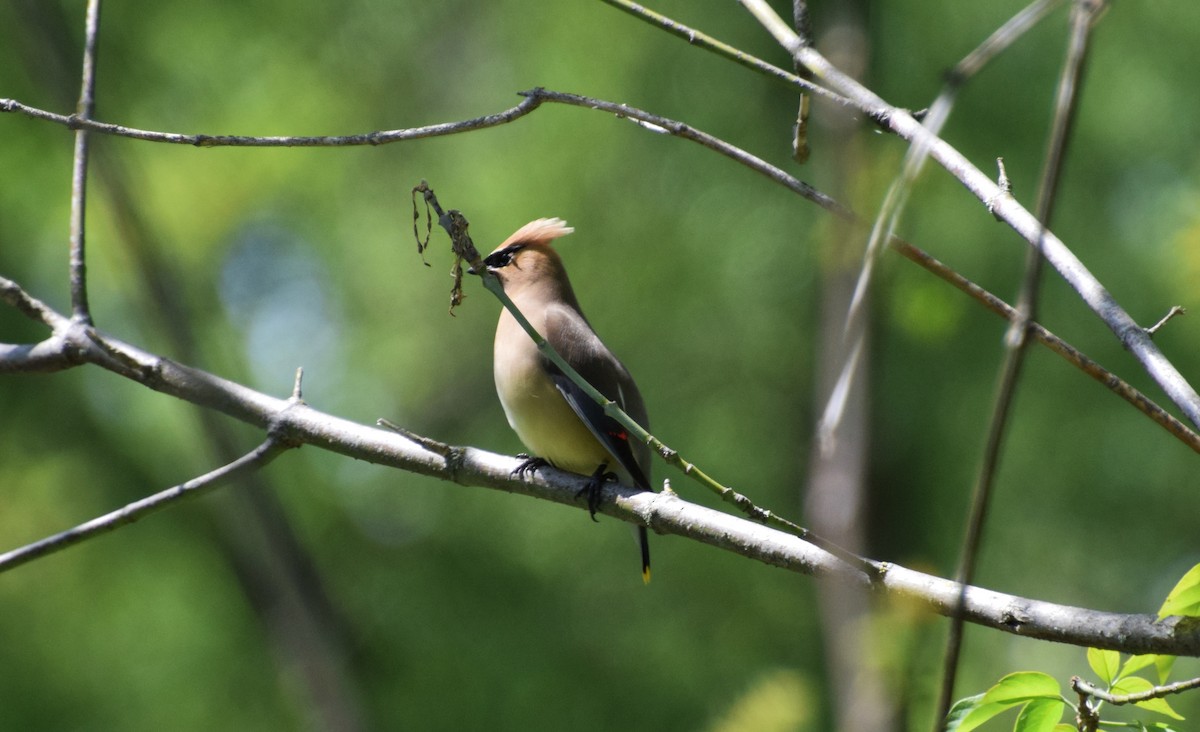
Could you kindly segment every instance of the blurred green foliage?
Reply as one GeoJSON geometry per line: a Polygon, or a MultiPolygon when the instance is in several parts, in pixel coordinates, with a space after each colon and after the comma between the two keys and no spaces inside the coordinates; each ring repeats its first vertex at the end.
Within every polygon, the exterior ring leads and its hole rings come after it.
{"type": "MultiPolygon", "coordinates": [[[[316,408],[368,424],[381,416],[441,440],[511,453],[520,450],[494,397],[489,354],[498,305],[479,288],[448,317],[449,257],[439,231],[426,269],[412,243],[409,188],[427,178],[445,205],[464,210],[483,249],[534,217],[562,216],[578,230],[559,246],[592,323],[639,379],[657,435],[761,504],[799,519],[814,413],[815,333],[823,276],[836,260],[855,260],[861,241],[825,249],[829,220],[810,204],[704,149],[588,110],[548,105],[516,123],[475,133],[366,149],[201,149],[98,137],[88,233],[91,295],[97,325],[120,338],[279,396],[289,393],[294,367],[305,366],[305,397],[316,408]],[[117,167],[148,239],[134,247],[118,195],[101,183],[103,165],[117,167]],[[159,282],[186,319],[170,323],[147,283],[159,282]]],[[[301,673],[278,649],[279,621],[253,609],[273,605],[229,558],[245,509],[236,492],[265,489],[278,502],[324,586],[350,653],[341,663],[369,729],[830,729],[814,582],[673,538],[654,538],[655,582],[643,589],[629,531],[572,510],[378,468],[308,448],[285,455],[265,471],[266,488],[235,488],[167,511],[112,535],[0,576],[0,727],[8,729],[292,729],[319,726],[301,673]]],[[[602,97],[679,119],[767,158],[869,215],[903,155],[902,142],[865,127],[857,136],[866,164],[846,177],[815,124],[812,161],[802,170],[787,162],[795,94],[599,3],[353,1],[298,8],[291,1],[105,4],[96,117],[146,129],[215,134],[345,134],[472,118],[517,104],[516,91],[538,86],[602,97]]],[[[1034,349],[1018,396],[978,581],[1002,591],[1113,611],[1151,612],[1182,571],[1198,561],[1196,455],[1054,356],[1034,349]]],[[[1175,303],[1194,309],[1200,250],[1194,49],[1200,4],[1118,2],[1099,26],[1054,228],[1136,318],[1149,325],[1175,303]]],[[[870,554],[947,575],[952,570],[1002,350],[1003,323],[907,262],[885,254],[874,300],[871,394],[870,554]]],[[[16,547],[216,467],[197,409],[92,368],[0,378],[0,545],[16,547]]],[[[7,114],[0,119],[0,272],[60,309],[67,309],[66,248],[71,135],[66,129],[7,114]]],[[[945,135],[987,171],[1003,155],[1019,200],[1031,201],[1067,26],[1061,10],[967,86],[945,135]]],[[[939,91],[940,74],[1024,4],[912,0],[867,5],[868,83],[894,104],[920,109],[939,91]]],[[[902,234],[1003,297],[1015,291],[1025,247],[941,170],[930,170],[915,191],[902,234]]],[[[0,95],[65,114],[76,95],[83,2],[0,4],[0,95]]],[[[916,729],[927,727],[943,625],[920,613],[883,607],[869,664],[883,665],[916,729]]],[[[971,629],[960,688],[982,690],[1011,668],[1038,669],[1063,679],[1081,671],[1079,651],[971,629]]],[[[1041,322],[1149,393],[1159,394],[1100,323],[1051,272],[1041,322]]],[[[665,0],[652,7],[784,67],[789,61],[736,2],[665,0]]],[[[1165,327],[1157,342],[1186,375],[1200,367],[1192,318],[1165,327]]],[[[0,342],[33,342],[45,333],[9,309],[0,309],[0,342]]],[[[225,439],[247,451],[261,438],[252,429],[219,417],[225,439]]],[[[687,499],[713,504],[685,480],[658,468],[687,499]]],[[[811,4],[817,35],[835,4],[811,4]]],[[[1186,697],[1175,708],[1194,718],[1200,705],[1186,697]]]]}

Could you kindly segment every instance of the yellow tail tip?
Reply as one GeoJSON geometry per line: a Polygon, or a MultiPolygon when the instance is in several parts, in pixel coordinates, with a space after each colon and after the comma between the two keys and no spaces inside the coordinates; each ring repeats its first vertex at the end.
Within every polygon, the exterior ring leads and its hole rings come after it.
{"type": "Polygon", "coordinates": [[[642,578],[645,585],[649,585],[651,578],[651,574],[649,566],[643,568],[642,574],[642,578]]]}

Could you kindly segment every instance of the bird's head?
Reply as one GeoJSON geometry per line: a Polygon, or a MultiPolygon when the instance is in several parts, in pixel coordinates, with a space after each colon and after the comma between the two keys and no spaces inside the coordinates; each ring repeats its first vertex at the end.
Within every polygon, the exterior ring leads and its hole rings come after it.
{"type": "Polygon", "coordinates": [[[559,256],[550,245],[553,240],[571,233],[575,230],[559,218],[546,218],[535,220],[518,229],[483,260],[487,269],[499,279],[510,296],[516,295],[520,290],[533,285],[549,285],[567,282],[565,270],[559,256]]]}

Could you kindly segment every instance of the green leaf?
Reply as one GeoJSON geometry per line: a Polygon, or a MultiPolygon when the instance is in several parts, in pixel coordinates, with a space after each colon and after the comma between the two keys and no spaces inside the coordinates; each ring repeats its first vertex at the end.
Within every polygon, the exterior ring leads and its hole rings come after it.
{"type": "Polygon", "coordinates": [[[947,715],[944,727],[945,732],[968,732],[980,726],[998,714],[1005,711],[1013,705],[1009,704],[983,703],[984,693],[970,697],[964,698],[955,703],[947,715]]]}
{"type": "Polygon", "coordinates": [[[1053,728],[1053,732],[1077,732],[1077,727],[1073,725],[1064,723],[1059,723],[1053,728]]]}
{"type": "Polygon", "coordinates": [[[944,729],[948,732],[969,732],[1010,708],[1036,700],[1052,700],[1061,701],[1059,684],[1052,676],[1038,672],[1017,672],[1004,677],[985,693],[958,700],[947,715],[944,729]]]}
{"type": "Polygon", "coordinates": [[[1141,654],[1129,658],[1125,663],[1117,678],[1129,676],[1147,666],[1152,665],[1156,667],[1159,685],[1165,683],[1169,677],[1176,657],[1171,655],[1155,654],[1141,654]]]}
{"type": "Polygon", "coordinates": [[[1131,676],[1119,680],[1110,689],[1111,693],[1115,695],[1125,695],[1139,693],[1151,690],[1153,686],[1152,682],[1144,678],[1135,676],[1131,676]]]}
{"type": "Polygon", "coordinates": [[[983,702],[1013,705],[1023,703],[1034,699],[1047,698],[1059,699],[1061,695],[1060,685],[1054,677],[1041,672],[1017,672],[1005,676],[985,693],[983,702]]]}
{"type": "Polygon", "coordinates": [[[1138,707],[1164,715],[1176,720],[1184,720],[1185,718],[1174,710],[1164,698],[1157,698],[1141,702],[1135,703],[1138,707]]]}
{"type": "Polygon", "coordinates": [[[1118,676],[1120,668],[1120,654],[1116,651],[1087,648],[1087,660],[1094,674],[1106,685],[1111,685],[1118,676]]]}
{"type": "Polygon", "coordinates": [[[1065,705],[1061,698],[1039,698],[1031,701],[1023,708],[1018,716],[1013,732],[1052,732],[1062,717],[1063,710],[1065,705]]]}
{"type": "Polygon", "coordinates": [[[1172,615],[1185,616],[1200,616],[1200,563],[1190,569],[1179,581],[1169,594],[1158,612],[1159,620],[1172,615]]]}
{"type": "Polygon", "coordinates": [[[1158,654],[1141,654],[1129,657],[1121,669],[1117,678],[1128,676],[1148,666],[1157,664],[1158,654]]]}

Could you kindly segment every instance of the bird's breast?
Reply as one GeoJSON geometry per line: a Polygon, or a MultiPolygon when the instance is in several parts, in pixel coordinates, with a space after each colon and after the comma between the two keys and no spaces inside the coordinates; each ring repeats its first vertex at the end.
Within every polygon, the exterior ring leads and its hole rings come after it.
{"type": "Polygon", "coordinates": [[[502,314],[497,331],[494,358],[494,375],[498,395],[510,425],[532,455],[544,458],[560,469],[590,475],[600,464],[612,462],[605,448],[599,443],[572,409],[553,383],[534,344],[507,311],[502,314]]]}

